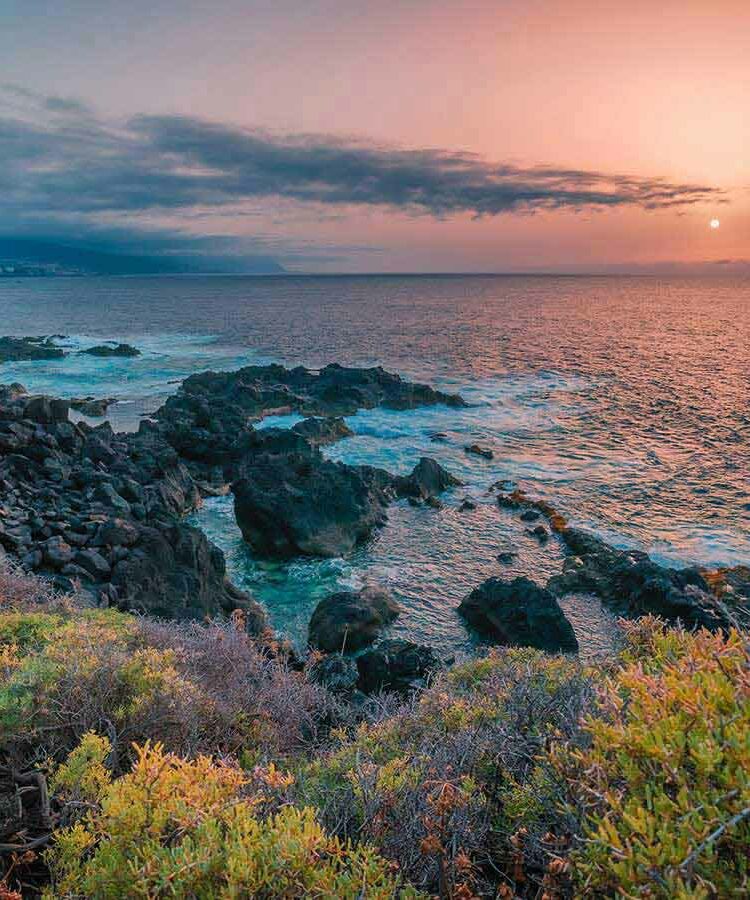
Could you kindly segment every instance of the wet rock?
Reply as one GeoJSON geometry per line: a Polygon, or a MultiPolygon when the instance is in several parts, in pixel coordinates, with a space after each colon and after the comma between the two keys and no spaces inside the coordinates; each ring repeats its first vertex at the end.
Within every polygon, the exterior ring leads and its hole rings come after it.
{"type": "Polygon", "coordinates": [[[562,534],[568,553],[565,560],[562,573],[548,580],[548,589],[559,595],[573,592],[597,594],[611,608],[623,615],[635,617],[651,613],[670,621],[679,620],[688,627],[704,627],[714,630],[730,627],[731,618],[725,605],[711,593],[710,586],[697,568],[672,569],[655,563],[646,552],[615,548],[583,529],[568,528],[562,534]]]}
{"type": "Polygon", "coordinates": [[[544,525],[540,524],[531,529],[526,529],[526,533],[533,537],[537,538],[541,543],[545,543],[550,539],[550,534],[547,528],[544,525]]]}
{"type": "Polygon", "coordinates": [[[440,668],[443,664],[432,648],[403,640],[388,640],[358,657],[357,662],[359,673],[359,688],[367,694],[387,690],[405,693],[424,687],[430,674],[440,668]]]}
{"type": "Polygon", "coordinates": [[[405,477],[398,477],[394,479],[395,488],[399,496],[412,497],[425,500],[436,497],[445,491],[453,487],[462,485],[461,481],[455,477],[433,459],[422,456],[410,475],[405,477]]]}
{"type": "Polygon", "coordinates": [[[292,430],[301,435],[313,446],[319,446],[331,444],[354,434],[342,417],[326,417],[322,418],[310,417],[292,426],[292,430]]]}
{"type": "Polygon", "coordinates": [[[229,615],[236,609],[243,610],[248,631],[257,635],[266,627],[267,621],[262,608],[247,594],[237,589],[226,577],[226,566],[223,553],[209,541],[201,531],[183,523],[175,523],[166,527],[142,527],[139,543],[126,558],[114,566],[110,584],[116,588],[116,605],[122,609],[139,611],[153,616],[180,619],[202,619],[208,616],[229,615]]]}
{"type": "Polygon", "coordinates": [[[459,506],[459,511],[464,512],[469,511],[473,511],[477,509],[477,503],[473,499],[469,497],[465,497],[461,502],[459,506]]]}
{"type": "Polygon", "coordinates": [[[49,338],[16,337],[0,337],[0,363],[22,361],[26,360],[57,359],[65,356],[65,352],[54,344],[49,338]]]}
{"type": "Polygon", "coordinates": [[[69,405],[67,401],[63,400],[50,398],[45,396],[38,396],[27,399],[24,409],[23,414],[26,419],[42,424],[51,424],[59,422],[66,422],[68,418],[69,405]]]}
{"type": "Polygon", "coordinates": [[[468,595],[459,606],[458,612],[479,632],[505,645],[528,646],[551,652],[578,652],[578,644],[572,627],[562,611],[554,595],[548,590],[541,588],[528,578],[521,577],[508,581],[491,577],[468,595]]]}
{"type": "Polygon", "coordinates": [[[131,345],[124,343],[109,342],[104,344],[98,345],[79,351],[80,354],[104,358],[111,357],[136,357],[141,355],[141,351],[131,345]]]}
{"type": "Polygon", "coordinates": [[[470,445],[465,446],[465,452],[472,455],[477,455],[488,460],[492,460],[494,457],[494,452],[489,448],[483,447],[475,443],[470,445]]]}
{"type": "Polygon", "coordinates": [[[517,551],[513,550],[503,550],[497,554],[496,558],[501,564],[508,565],[512,564],[518,555],[517,551]]]}
{"type": "Polygon", "coordinates": [[[326,652],[343,652],[355,651],[374,641],[385,626],[394,620],[400,612],[400,607],[386,591],[373,587],[366,587],[358,592],[345,591],[332,594],[321,601],[314,611],[309,624],[309,642],[311,646],[326,652]]]}
{"type": "Polygon", "coordinates": [[[352,658],[337,654],[333,654],[316,661],[309,669],[308,677],[314,683],[320,684],[328,688],[331,692],[349,694],[357,688],[359,677],[359,672],[356,661],[352,658]]]}
{"type": "Polygon", "coordinates": [[[386,522],[391,478],[387,473],[367,467],[355,467],[329,461],[307,445],[306,449],[286,454],[266,453],[250,457],[240,478],[232,484],[236,518],[245,539],[256,552],[263,556],[287,558],[297,555],[332,557],[346,554],[386,522]]]}
{"type": "Polygon", "coordinates": [[[522,521],[527,522],[534,522],[538,520],[541,516],[540,512],[534,509],[527,509],[522,513],[520,517],[522,521]]]}

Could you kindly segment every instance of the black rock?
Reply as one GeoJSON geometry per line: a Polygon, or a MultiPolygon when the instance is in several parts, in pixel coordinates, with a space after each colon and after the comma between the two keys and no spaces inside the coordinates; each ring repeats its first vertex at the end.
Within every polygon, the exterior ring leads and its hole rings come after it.
{"type": "Polygon", "coordinates": [[[398,616],[401,609],[386,591],[372,587],[366,587],[358,592],[338,592],[327,597],[318,604],[311,618],[309,626],[309,644],[326,652],[338,652],[355,651],[374,641],[384,627],[398,616]]]}
{"type": "Polygon", "coordinates": [[[331,444],[354,434],[342,417],[310,417],[292,426],[292,430],[304,437],[312,446],[319,446],[331,444]]]}
{"type": "Polygon", "coordinates": [[[349,694],[357,688],[359,677],[359,672],[356,662],[353,658],[336,654],[332,654],[314,662],[309,670],[308,677],[314,683],[320,684],[328,688],[331,692],[349,694]]]}
{"type": "Polygon", "coordinates": [[[25,337],[21,338],[9,337],[0,337],[0,363],[28,360],[53,359],[58,359],[65,356],[65,352],[54,344],[50,339],[25,337]]]}
{"type": "Polygon", "coordinates": [[[497,554],[497,560],[501,563],[505,565],[512,564],[518,555],[517,551],[511,550],[504,550],[497,554]]]}
{"type": "Polygon", "coordinates": [[[106,416],[109,406],[117,402],[115,398],[98,399],[91,397],[85,398],[75,398],[70,401],[70,407],[81,414],[91,417],[101,417],[106,416]]]}
{"type": "Polygon", "coordinates": [[[621,614],[635,617],[651,613],[670,621],[679,620],[688,627],[704,627],[714,630],[731,627],[732,622],[726,606],[714,595],[702,573],[696,568],[673,569],[656,564],[645,552],[633,550],[618,550],[583,529],[569,528],[561,533],[569,553],[563,565],[563,572],[549,580],[547,587],[558,595],[574,592],[597,594],[610,607],[621,614]]]}
{"type": "Polygon", "coordinates": [[[404,693],[424,687],[430,674],[442,666],[442,662],[432,648],[402,640],[389,640],[366,652],[357,658],[360,689],[366,693],[371,693],[388,690],[404,693]]]}
{"type": "Polygon", "coordinates": [[[308,446],[299,452],[279,454],[266,453],[249,458],[239,479],[232,484],[236,518],[245,539],[258,554],[270,557],[291,557],[297,555],[332,557],[346,554],[386,522],[386,508],[391,498],[391,476],[384,472],[366,467],[355,467],[329,461],[308,446]]]}
{"type": "Polygon", "coordinates": [[[550,534],[547,528],[543,524],[538,524],[532,529],[526,529],[526,533],[533,537],[537,538],[541,543],[545,543],[550,539],[550,534]]]}
{"type": "Polygon", "coordinates": [[[541,588],[528,578],[520,577],[509,582],[498,578],[490,578],[468,595],[462,602],[458,611],[471,625],[483,634],[503,644],[533,647],[550,652],[578,652],[578,644],[572,627],[562,611],[554,595],[548,590],[541,588]]]}
{"type": "Polygon", "coordinates": [[[98,357],[136,357],[141,355],[141,351],[131,345],[123,343],[109,342],[109,343],[95,346],[79,351],[79,353],[98,357]]]}
{"type": "Polygon", "coordinates": [[[477,444],[466,445],[464,449],[466,453],[480,456],[488,460],[492,460],[494,457],[494,453],[491,449],[483,447],[477,444]]]}
{"type": "Polygon", "coordinates": [[[394,479],[395,488],[399,496],[423,499],[435,498],[449,488],[459,486],[463,483],[430,457],[422,457],[419,461],[410,475],[405,477],[398,477],[394,479]]]}

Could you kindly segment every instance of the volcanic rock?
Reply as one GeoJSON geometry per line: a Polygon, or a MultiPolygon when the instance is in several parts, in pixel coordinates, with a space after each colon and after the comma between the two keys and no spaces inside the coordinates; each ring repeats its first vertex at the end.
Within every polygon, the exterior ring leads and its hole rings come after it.
{"type": "Polygon", "coordinates": [[[399,615],[400,608],[386,591],[373,587],[366,587],[358,592],[347,591],[335,593],[322,600],[314,611],[309,624],[309,642],[312,647],[328,652],[355,651],[374,641],[382,629],[399,615]]]}
{"type": "Polygon", "coordinates": [[[478,631],[502,644],[533,647],[550,652],[578,652],[578,643],[570,623],[566,618],[553,594],[548,590],[541,588],[528,578],[520,577],[508,582],[498,578],[490,578],[468,595],[459,606],[458,612],[478,631]]]}

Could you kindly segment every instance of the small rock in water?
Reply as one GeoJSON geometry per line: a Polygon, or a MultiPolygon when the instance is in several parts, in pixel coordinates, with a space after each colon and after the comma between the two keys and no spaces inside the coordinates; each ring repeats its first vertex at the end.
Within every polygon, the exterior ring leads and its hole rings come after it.
{"type": "Polygon", "coordinates": [[[135,357],[141,355],[141,351],[129,344],[112,342],[105,343],[107,344],[97,345],[78,352],[81,354],[99,357],[135,357]]]}
{"type": "Polygon", "coordinates": [[[520,517],[522,521],[528,522],[532,522],[536,521],[540,518],[540,514],[537,510],[529,509],[523,512],[520,517]]]}
{"type": "Polygon", "coordinates": [[[472,511],[476,510],[477,506],[476,502],[470,497],[465,497],[462,501],[459,507],[459,511],[472,511]]]}
{"type": "Polygon", "coordinates": [[[448,434],[441,432],[433,432],[429,434],[430,441],[437,443],[444,443],[448,441],[448,434]]]}
{"type": "Polygon", "coordinates": [[[578,644],[572,626],[565,616],[555,597],[550,591],[540,587],[528,578],[520,577],[508,582],[498,578],[490,578],[464,598],[458,610],[468,623],[487,637],[509,646],[528,646],[551,652],[578,652],[578,644]]]}
{"type": "Polygon", "coordinates": [[[498,553],[496,559],[501,563],[505,565],[511,565],[518,555],[518,553],[514,550],[505,550],[498,553]]]}
{"type": "Polygon", "coordinates": [[[473,444],[465,446],[465,452],[474,455],[480,456],[488,460],[492,460],[494,458],[494,454],[492,450],[481,446],[477,444],[473,444]]]}
{"type": "Polygon", "coordinates": [[[550,534],[547,528],[543,525],[539,523],[535,528],[526,530],[529,535],[537,538],[540,542],[544,543],[550,538],[550,534]]]}

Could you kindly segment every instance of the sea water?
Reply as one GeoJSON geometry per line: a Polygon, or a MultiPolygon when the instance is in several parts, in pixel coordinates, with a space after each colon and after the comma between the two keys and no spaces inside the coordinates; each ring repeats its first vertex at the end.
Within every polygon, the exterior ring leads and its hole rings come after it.
{"type": "MultiPolygon", "coordinates": [[[[116,429],[131,430],[192,372],[235,368],[251,363],[383,365],[408,377],[461,393],[471,405],[467,409],[368,410],[347,419],[355,435],[325,450],[331,458],[407,473],[422,454],[434,457],[466,483],[446,496],[443,510],[394,504],[386,528],[347,558],[276,563],[254,558],[240,537],[229,498],[212,498],[192,518],[225,552],[231,577],[265,604],[276,627],[302,644],[314,604],[329,591],[374,582],[388,586],[405,609],[390,633],[449,649],[471,649],[474,641],[455,611],[463,596],[489,576],[528,575],[541,583],[561,568],[562,550],[554,538],[542,547],[515,514],[498,508],[490,486],[499,479],[551,501],[574,523],[591,529],[618,546],[646,549],[661,563],[725,565],[750,562],[750,282],[734,279],[477,277],[34,279],[0,282],[0,334],[66,334],[71,355],[63,360],[29,362],[0,366],[0,382],[21,381],[31,390],[67,396],[117,397],[108,417],[116,429]],[[135,359],[100,359],[74,353],[106,338],[132,342],[144,352],[135,359]],[[492,448],[493,460],[465,454],[469,442],[492,448]],[[497,554],[508,548],[518,553],[511,566],[498,563],[497,554]],[[476,501],[476,511],[459,510],[465,495],[476,501]]],[[[593,598],[573,596],[562,601],[586,655],[607,648],[613,633],[611,616],[593,598]]],[[[275,417],[264,423],[290,427],[297,417],[275,417]]]]}

